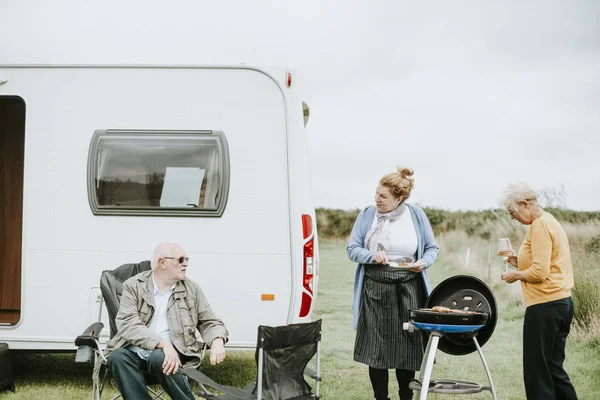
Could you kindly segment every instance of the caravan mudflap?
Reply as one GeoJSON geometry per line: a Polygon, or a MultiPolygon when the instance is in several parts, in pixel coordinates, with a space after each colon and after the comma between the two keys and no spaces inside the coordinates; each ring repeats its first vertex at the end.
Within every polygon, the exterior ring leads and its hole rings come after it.
{"type": "Polygon", "coordinates": [[[4,343],[0,343],[0,390],[11,389],[14,393],[15,389],[12,368],[9,349],[8,344],[4,343]]]}

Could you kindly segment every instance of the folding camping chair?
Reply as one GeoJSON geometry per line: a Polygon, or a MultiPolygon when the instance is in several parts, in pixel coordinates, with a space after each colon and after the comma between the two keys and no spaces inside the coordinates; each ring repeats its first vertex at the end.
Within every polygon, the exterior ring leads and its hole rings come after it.
{"type": "MultiPolygon", "coordinates": [[[[128,279],[140,273],[151,269],[150,261],[143,261],[137,264],[124,264],[114,270],[107,270],[102,272],[100,281],[100,285],[102,296],[99,307],[98,316],[98,321],[91,325],[79,336],[75,339],[75,344],[78,348],[75,362],[89,362],[92,358],[93,353],[94,366],[100,358],[102,363],[99,371],[93,371],[99,375],[93,378],[93,400],[100,400],[104,386],[108,379],[109,373],[107,366],[107,360],[103,354],[103,349],[99,342],[99,336],[105,324],[101,322],[102,312],[102,303],[106,305],[110,327],[110,339],[117,333],[115,318],[118,312],[121,297],[123,290],[123,283],[128,279]]],[[[159,399],[166,400],[162,396],[165,392],[161,389],[157,392],[149,386],[157,384],[149,375],[145,374],[147,388],[153,399],[159,399]]],[[[207,348],[205,343],[200,357],[203,359],[207,348]]],[[[111,399],[113,400],[119,398],[122,394],[118,394],[111,399]]]]}
{"type": "Polygon", "coordinates": [[[304,400],[320,398],[319,389],[321,380],[320,369],[321,320],[310,323],[297,324],[275,327],[259,326],[255,357],[257,364],[257,381],[242,389],[218,384],[197,370],[189,368],[183,368],[182,373],[201,384],[202,391],[196,394],[206,399],[235,400],[304,400]],[[306,366],[316,353],[316,372],[306,366]],[[315,393],[304,378],[304,374],[315,380],[315,393]],[[203,385],[211,387],[225,394],[214,395],[206,391],[203,385]]]}

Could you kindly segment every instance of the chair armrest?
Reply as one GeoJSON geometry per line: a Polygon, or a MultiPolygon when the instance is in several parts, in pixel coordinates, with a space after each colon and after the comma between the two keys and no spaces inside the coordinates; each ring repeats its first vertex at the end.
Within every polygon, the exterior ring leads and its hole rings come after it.
{"type": "Polygon", "coordinates": [[[100,333],[105,325],[101,322],[96,322],[91,325],[79,336],[75,340],[75,344],[77,347],[84,346],[89,346],[94,349],[98,350],[98,342],[100,333]]]}
{"type": "Polygon", "coordinates": [[[308,367],[306,367],[303,374],[317,381],[322,381],[322,380],[321,376],[317,376],[316,371],[315,371],[308,367]]]}

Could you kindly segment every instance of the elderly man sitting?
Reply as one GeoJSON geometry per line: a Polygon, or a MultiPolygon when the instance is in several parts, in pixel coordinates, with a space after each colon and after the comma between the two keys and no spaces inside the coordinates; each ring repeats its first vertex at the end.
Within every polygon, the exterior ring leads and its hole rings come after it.
{"type": "Polygon", "coordinates": [[[186,377],[177,373],[183,362],[187,365],[199,365],[201,348],[195,336],[196,329],[200,330],[203,340],[211,346],[210,359],[212,365],[222,362],[225,357],[224,344],[227,340],[228,332],[222,321],[216,317],[198,284],[185,277],[189,259],[181,246],[170,243],[164,243],[157,246],[152,259],[152,270],[141,273],[127,280],[124,284],[120,307],[116,319],[117,333],[107,345],[108,365],[120,392],[125,400],[151,399],[146,389],[143,372],[147,373],[159,383],[173,400],[194,399],[192,392],[186,377]]]}

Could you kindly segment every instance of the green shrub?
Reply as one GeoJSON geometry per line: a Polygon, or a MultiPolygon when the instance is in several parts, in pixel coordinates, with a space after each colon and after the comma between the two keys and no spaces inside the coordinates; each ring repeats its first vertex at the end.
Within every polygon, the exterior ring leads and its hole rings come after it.
{"type": "Polygon", "coordinates": [[[546,208],[545,210],[549,212],[558,220],[562,222],[567,222],[575,224],[583,224],[589,222],[596,222],[600,221],[600,212],[596,211],[592,212],[588,212],[569,210],[557,208],[546,208]]]}
{"type": "Polygon", "coordinates": [[[356,219],[360,211],[361,210],[344,211],[346,210],[331,209],[317,208],[316,211],[317,229],[319,237],[326,239],[331,239],[346,238],[350,235],[356,219]]]}
{"type": "Polygon", "coordinates": [[[600,254],[600,235],[598,235],[594,237],[585,245],[586,252],[591,253],[596,253],[600,254]]]}
{"type": "Polygon", "coordinates": [[[584,327],[588,327],[596,319],[600,316],[600,279],[598,276],[600,258],[598,253],[594,254],[575,254],[573,258],[574,286],[572,295],[575,305],[575,313],[574,317],[578,324],[584,327]]]}
{"type": "Polygon", "coordinates": [[[600,291],[597,282],[586,280],[576,282],[576,284],[573,290],[573,298],[575,305],[575,310],[574,319],[580,324],[585,327],[589,326],[590,322],[598,315],[598,309],[600,306],[600,291]]]}

